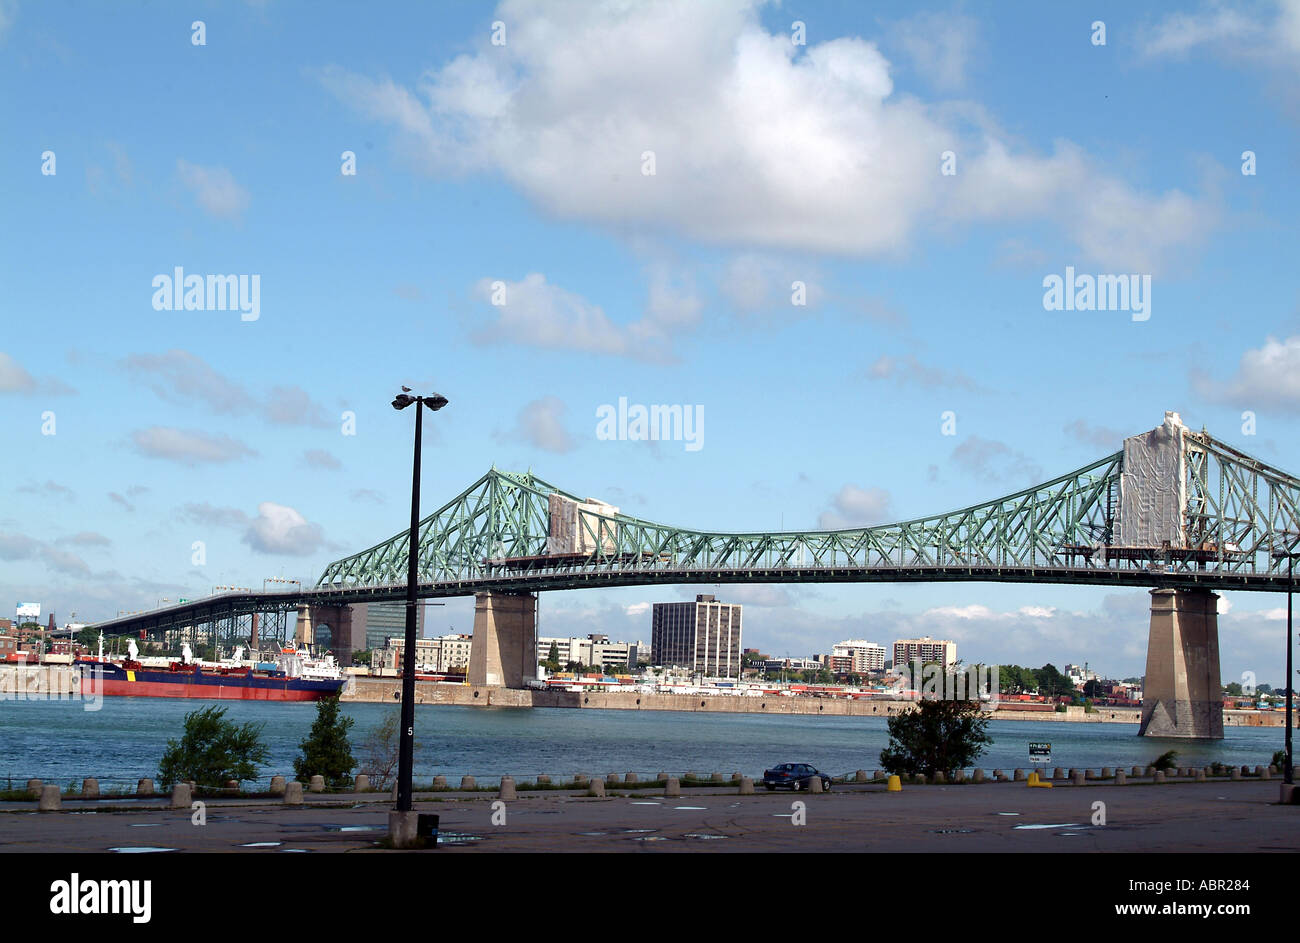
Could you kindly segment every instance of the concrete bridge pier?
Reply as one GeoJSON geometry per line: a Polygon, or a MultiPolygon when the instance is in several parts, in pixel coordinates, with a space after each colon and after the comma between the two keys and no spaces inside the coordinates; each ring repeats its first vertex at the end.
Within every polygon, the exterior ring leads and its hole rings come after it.
{"type": "Polygon", "coordinates": [[[471,686],[503,686],[509,688],[524,688],[524,682],[536,678],[536,627],[537,595],[532,593],[481,592],[476,594],[473,640],[467,680],[471,686]]]}
{"type": "Polygon", "coordinates": [[[1139,735],[1154,737],[1223,739],[1223,722],[1217,618],[1217,594],[1204,589],[1186,590],[1157,589],[1149,592],[1152,598],[1146,672],[1139,735]]]}

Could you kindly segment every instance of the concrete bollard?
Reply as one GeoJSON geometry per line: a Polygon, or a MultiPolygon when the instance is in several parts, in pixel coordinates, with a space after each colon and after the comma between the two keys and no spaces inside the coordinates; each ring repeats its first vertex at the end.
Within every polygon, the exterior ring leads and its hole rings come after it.
{"type": "Polygon", "coordinates": [[[965,780],[965,773],[963,769],[959,769],[954,772],[953,783],[963,783],[965,780]]]}
{"type": "Polygon", "coordinates": [[[577,773],[574,778],[574,785],[577,787],[584,787],[588,785],[590,781],[589,775],[582,773],[577,773]]]}
{"type": "Polygon", "coordinates": [[[868,782],[866,771],[862,770],[857,770],[855,773],[854,780],[859,783],[868,782]]]}
{"type": "Polygon", "coordinates": [[[543,785],[550,785],[552,781],[550,776],[546,774],[539,774],[536,778],[536,784],[540,786],[543,785]]]}
{"type": "Polygon", "coordinates": [[[1146,766],[1143,776],[1144,775],[1148,777],[1153,777],[1157,771],[1154,766],[1146,766]]]}
{"type": "Polygon", "coordinates": [[[606,794],[604,781],[598,778],[594,778],[589,782],[588,796],[595,797],[604,797],[606,794]]]}
{"type": "Polygon", "coordinates": [[[822,780],[820,776],[813,776],[809,781],[809,792],[819,794],[824,792],[824,788],[822,780]]]}
{"type": "Polygon", "coordinates": [[[1253,775],[1258,776],[1263,776],[1263,767],[1256,765],[1253,770],[1253,775]]]}
{"type": "Polygon", "coordinates": [[[1085,781],[1085,774],[1083,770],[1073,770],[1072,773],[1071,781],[1073,785],[1080,786],[1084,785],[1085,781]]]}
{"type": "Polygon", "coordinates": [[[680,797],[681,793],[680,781],[674,777],[670,777],[665,780],[665,797],[680,797]]]}
{"type": "Polygon", "coordinates": [[[895,774],[891,774],[888,778],[887,783],[887,792],[901,792],[901,777],[895,774]]]}
{"type": "Polygon", "coordinates": [[[1240,781],[1241,777],[1241,768],[1234,766],[1230,772],[1230,780],[1235,781],[1240,781]]]}
{"type": "Polygon", "coordinates": [[[1056,767],[1058,768],[1054,768],[1052,776],[1053,780],[1065,780],[1065,772],[1063,768],[1056,767]]]}
{"type": "Polygon", "coordinates": [[[432,785],[435,790],[439,790],[448,788],[447,780],[445,775],[435,775],[432,785]]]}
{"type": "Polygon", "coordinates": [[[1004,782],[1008,779],[1004,771],[998,769],[994,771],[995,775],[995,781],[1000,782],[1004,782]]]}
{"type": "Polygon", "coordinates": [[[368,775],[363,773],[358,773],[354,780],[354,791],[359,793],[368,791],[370,787],[370,779],[368,775]]]}
{"type": "Polygon", "coordinates": [[[499,799],[504,800],[516,800],[517,794],[515,780],[509,776],[503,776],[500,781],[499,792],[499,799]]]}
{"type": "Polygon", "coordinates": [[[173,785],[170,800],[170,807],[173,809],[186,809],[190,808],[192,800],[192,791],[189,783],[177,783],[173,785]]]}
{"type": "Polygon", "coordinates": [[[1013,781],[1018,782],[1026,780],[1025,772],[1021,767],[1014,770],[1013,781]]]}
{"type": "Polygon", "coordinates": [[[689,780],[695,780],[698,778],[696,773],[693,771],[689,771],[685,773],[684,779],[689,780]]]}
{"type": "Polygon", "coordinates": [[[476,791],[477,787],[476,782],[474,777],[469,775],[464,775],[462,778],[460,788],[461,791],[476,791]]]}
{"type": "Polygon", "coordinates": [[[1111,768],[1107,767],[1103,767],[1100,774],[1102,779],[1108,779],[1113,778],[1114,772],[1111,768]]]}
{"type": "Polygon", "coordinates": [[[1131,769],[1131,775],[1136,777],[1143,776],[1143,769],[1138,766],[1133,766],[1131,769]]]}
{"type": "Polygon", "coordinates": [[[1126,785],[1127,779],[1126,772],[1122,769],[1116,769],[1114,776],[1115,785],[1126,785]]]}
{"type": "Polygon", "coordinates": [[[755,793],[754,783],[752,778],[748,777],[742,777],[739,782],[739,795],[751,795],[755,793]]]}
{"type": "Polygon", "coordinates": [[[150,778],[143,778],[138,780],[136,792],[137,795],[154,795],[154,781],[150,778]]]}
{"type": "Polygon", "coordinates": [[[303,805],[303,784],[295,780],[287,782],[283,798],[283,804],[288,805],[303,805]]]}
{"type": "Polygon", "coordinates": [[[1091,768],[1084,769],[1084,779],[1088,781],[1097,779],[1097,776],[1091,768]]]}
{"type": "Polygon", "coordinates": [[[311,775],[308,788],[311,793],[322,793],[325,788],[325,783],[323,775],[319,774],[311,775]]]}
{"type": "Polygon", "coordinates": [[[286,781],[284,776],[276,775],[271,778],[270,785],[270,793],[274,796],[284,796],[286,788],[286,781]]]}
{"type": "MultiPolygon", "coordinates": [[[[638,775],[633,772],[627,772],[624,777],[624,783],[639,783],[638,775]]],[[[739,774],[737,774],[738,779],[739,774]]]]}
{"type": "Polygon", "coordinates": [[[1275,775],[1279,773],[1279,768],[1274,765],[1269,765],[1267,768],[1269,775],[1275,775]]]}
{"type": "Polygon", "coordinates": [[[26,786],[26,791],[35,798],[40,798],[44,785],[42,780],[33,778],[28,780],[26,786]]]}
{"type": "Polygon", "coordinates": [[[610,773],[605,779],[606,785],[615,786],[620,784],[621,780],[618,774],[610,773]]]}
{"type": "Polygon", "coordinates": [[[721,783],[725,782],[723,775],[719,772],[714,772],[711,776],[711,781],[715,783],[721,783]]]}
{"type": "Polygon", "coordinates": [[[972,782],[975,783],[983,783],[985,780],[985,774],[983,768],[978,768],[973,771],[972,782]]]}
{"type": "Polygon", "coordinates": [[[870,781],[874,782],[875,781],[882,778],[887,778],[886,774],[879,770],[872,770],[870,781]]]}
{"type": "Polygon", "coordinates": [[[935,784],[946,784],[946,779],[945,774],[941,771],[936,771],[930,779],[935,784]]]}
{"type": "Polygon", "coordinates": [[[1203,782],[1207,780],[1206,771],[1202,768],[1196,770],[1195,780],[1198,782],[1203,782]]]}
{"type": "Polygon", "coordinates": [[[1261,780],[1266,781],[1270,779],[1272,771],[1272,767],[1262,768],[1260,775],[1261,780]]]}
{"type": "Polygon", "coordinates": [[[44,812],[61,811],[61,792],[58,786],[53,784],[43,785],[38,800],[38,811],[44,812]]]}
{"type": "Polygon", "coordinates": [[[97,779],[93,778],[87,778],[83,780],[82,789],[82,797],[87,799],[99,797],[100,793],[99,783],[97,779]]]}
{"type": "Polygon", "coordinates": [[[1153,783],[1163,783],[1166,781],[1165,772],[1162,770],[1155,770],[1153,777],[1153,783]]]}

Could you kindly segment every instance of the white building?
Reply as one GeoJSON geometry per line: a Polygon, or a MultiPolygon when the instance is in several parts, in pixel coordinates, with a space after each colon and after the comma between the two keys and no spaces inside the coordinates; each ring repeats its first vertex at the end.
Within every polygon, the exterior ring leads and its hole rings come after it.
{"type": "Polygon", "coordinates": [[[893,646],[893,665],[895,670],[909,666],[916,661],[923,663],[939,663],[945,668],[956,663],[957,659],[956,643],[950,640],[936,640],[927,636],[922,638],[896,640],[893,646]]]}
{"type": "Polygon", "coordinates": [[[841,657],[848,657],[852,659],[852,671],[859,674],[883,671],[887,653],[885,648],[873,642],[862,640],[843,640],[832,647],[832,656],[841,657]]]}

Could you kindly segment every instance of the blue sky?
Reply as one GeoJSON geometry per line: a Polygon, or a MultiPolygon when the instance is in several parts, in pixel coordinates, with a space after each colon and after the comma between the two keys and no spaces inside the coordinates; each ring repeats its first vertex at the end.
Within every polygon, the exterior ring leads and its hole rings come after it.
{"type": "MultiPolygon", "coordinates": [[[[547,3],[348,6],[292,2],[87,5],[0,0],[0,197],[7,239],[1,258],[0,429],[9,450],[0,487],[0,594],[86,621],[273,575],[315,582],[325,564],[403,529],[411,418],[387,406],[399,382],[448,395],[424,455],[426,509],[457,493],[495,463],[610,502],[639,517],[715,530],[796,529],[903,519],[983,501],[1087,464],[1178,409],[1184,420],[1285,469],[1300,470],[1296,246],[1300,4],[998,4],[714,3],[618,5],[547,3]],[[1042,280],[1069,265],[1084,273],[1151,275],[1150,319],[1119,311],[1045,311],[1042,280]],[[703,447],[597,439],[596,408],[619,400],[703,407],[703,447]],[[258,319],[227,310],[155,310],[152,280],[181,265],[187,273],[258,275],[258,319]],[[791,305],[793,282],[803,282],[808,303],[791,305]]],[[[796,656],[824,650],[841,637],[952,636],[968,661],[1084,662],[1115,676],[1144,670],[1147,596],[1088,588],[943,584],[839,587],[718,587],[718,595],[746,603],[746,644],[796,656]]],[[[631,589],[544,597],[542,632],[649,638],[648,603],[678,597],[673,590],[631,589]]],[[[1225,680],[1247,669],[1276,682],[1283,651],[1279,598],[1232,593],[1220,623],[1225,680]]],[[[472,609],[462,601],[434,611],[432,627],[469,631],[472,609]]]]}

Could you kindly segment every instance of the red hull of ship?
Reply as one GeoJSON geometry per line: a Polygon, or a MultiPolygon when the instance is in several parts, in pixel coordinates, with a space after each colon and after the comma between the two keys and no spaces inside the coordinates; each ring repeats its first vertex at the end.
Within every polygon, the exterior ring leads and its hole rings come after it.
{"type": "Polygon", "coordinates": [[[278,701],[312,701],[320,698],[321,694],[312,691],[290,690],[270,688],[252,688],[245,686],[216,684],[196,685],[183,683],[124,682],[105,678],[96,693],[94,683],[90,679],[82,678],[82,695],[91,696],[97,693],[105,696],[154,697],[278,701]]]}

